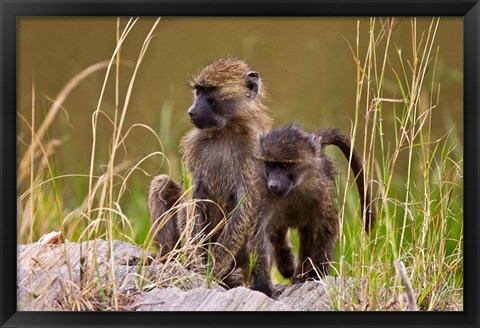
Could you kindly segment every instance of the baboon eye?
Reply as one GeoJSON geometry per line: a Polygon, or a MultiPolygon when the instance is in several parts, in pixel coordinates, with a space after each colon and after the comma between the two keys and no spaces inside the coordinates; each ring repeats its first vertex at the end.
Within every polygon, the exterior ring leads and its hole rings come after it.
{"type": "Polygon", "coordinates": [[[289,167],[293,164],[284,162],[282,164],[281,162],[281,167],[284,168],[285,168],[289,167]]]}
{"type": "Polygon", "coordinates": [[[265,166],[268,168],[272,168],[276,165],[275,164],[274,162],[267,162],[269,161],[265,162],[265,166]]]}
{"type": "Polygon", "coordinates": [[[203,94],[207,94],[211,92],[214,88],[212,87],[208,87],[200,86],[200,85],[195,87],[196,94],[203,93],[203,94]]]}

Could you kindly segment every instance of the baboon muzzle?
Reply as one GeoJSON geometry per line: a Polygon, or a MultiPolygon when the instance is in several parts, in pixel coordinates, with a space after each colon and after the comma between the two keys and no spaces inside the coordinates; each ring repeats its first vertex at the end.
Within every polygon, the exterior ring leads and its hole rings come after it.
{"type": "Polygon", "coordinates": [[[196,127],[200,129],[204,129],[216,127],[218,125],[215,119],[212,118],[212,115],[207,115],[209,114],[206,109],[205,109],[194,104],[189,108],[187,112],[192,122],[196,127]]]}
{"type": "Polygon", "coordinates": [[[269,180],[268,183],[268,187],[271,192],[276,196],[278,197],[282,197],[286,195],[288,193],[289,189],[290,188],[286,188],[277,180],[269,180]]]}

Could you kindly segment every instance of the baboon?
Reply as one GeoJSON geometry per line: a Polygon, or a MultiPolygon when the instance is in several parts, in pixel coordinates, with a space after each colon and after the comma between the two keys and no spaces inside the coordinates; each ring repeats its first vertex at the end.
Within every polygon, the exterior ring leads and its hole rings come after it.
{"type": "Polygon", "coordinates": [[[183,193],[182,188],[176,182],[172,181],[168,175],[160,175],[155,177],[151,182],[148,198],[148,205],[152,230],[152,231],[156,232],[154,236],[154,241],[159,250],[159,254],[163,256],[171,252],[174,248],[180,237],[177,221],[177,214],[173,213],[169,216],[163,217],[164,213],[171,209],[176,202],[182,202],[181,198],[183,193]]]}
{"type": "MultiPolygon", "coordinates": [[[[248,261],[251,251],[249,243],[252,239],[256,219],[252,214],[252,201],[248,194],[251,188],[252,177],[258,163],[253,156],[258,146],[258,134],[267,132],[272,124],[264,102],[266,95],[259,75],[244,61],[232,58],[224,58],[211,63],[202,69],[189,83],[194,91],[194,101],[188,110],[188,114],[195,127],[182,138],[181,143],[182,158],[191,176],[193,198],[201,200],[196,207],[194,235],[202,232],[207,234],[222,221],[227,213],[227,220],[223,228],[213,235],[211,241],[215,243],[212,249],[212,256],[215,262],[213,273],[216,277],[224,278],[234,267],[233,253],[237,267],[243,267],[247,271],[248,261]]],[[[178,200],[182,193],[182,187],[167,176],[159,176],[152,182],[149,194],[149,206],[151,222],[155,226],[159,217],[178,200]]],[[[178,240],[179,233],[185,226],[185,215],[179,212],[177,218],[160,229],[154,239],[168,252],[178,240]]],[[[271,296],[270,285],[265,283],[253,271],[253,288],[271,296]]]]}
{"type": "MultiPolygon", "coordinates": [[[[317,278],[317,272],[322,276],[328,275],[329,263],[333,258],[339,234],[339,221],[336,200],[335,172],[332,160],[323,153],[323,147],[329,145],[337,145],[349,160],[351,148],[350,140],[337,129],[327,129],[317,133],[308,133],[296,125],[288,125],[274,130],[266,135],[259,135],[259,152],[256,157],[263,163],[255,178],[256,202],[255,208],[259,208],[258,214],[273,248],[273,256],[279,272],[286,278],[293,278],[293,283],[302,282],[308,277],[317,278]],[[295,265],[295,258],[287,234],[289,227],[298,228],[300,240],[298,265],[295,265]],[[312,261],[316,268],[311,267],[312,261]]],[[[366,208],[365,229],[369,232],[374,220],[374,211],[369,189],[364,195],[363,167],[360,160],[354,150],[352,154],[351,166],[356,178],[362,209],[366,208]]]]}

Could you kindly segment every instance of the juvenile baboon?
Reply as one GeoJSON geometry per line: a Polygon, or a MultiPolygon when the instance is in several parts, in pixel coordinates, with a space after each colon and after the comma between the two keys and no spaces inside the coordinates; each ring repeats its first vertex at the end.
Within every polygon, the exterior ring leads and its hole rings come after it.
{"type": "MultiPolygon", "coordinates": [[[[218,60],[206,66],[189,83],[194,91],[195,99],[188,111],[191,120],[195,127],[181,139],[181,152],[188,171],[191,175],[194,199],[210,201],[198,202],[194,233],[208,233],[220,223],[227,213],[227,221],[223,228],[213,235],[211,241],[215,243],[212,249],[212,256],[215,262],[213,274],[221,278],[228,274],[234,266],[233,253],[237,267],[243,267],[246,272],[251,249],[248,244],[253,234],[255,225],[252,211],[251,198],[247,196],[251,188],[253,173],[258,162],[253,158],[258,145],[258,134],[268,132],[271,122],[267,108],[264,104],[265,94],[259,75],[245,62],[237,59],[228,58],[218,60]]],[[[159,217],[177,200],[183,189],[166,175],[155,179],[150,187],[149,204],[152,225],[156,224],[159,217]]],[[[179,212],[176,220],[161,228],[155,238],[168,252],[178,239],[178,232],[185,227],[185,216],[179,212]]],[[[254,288],[270,295],[270,285],[264,283],[254,270],[253,275],[254,288]]]]}
{"type": "MultiPolygon", "coordinates": [[[[259,214],[265,225],[266,233],[273,247],[274,258],[279,271],[285,278],[293,278],[294,283],[303,281],[308,277],[316,277],[316,271],[325,276],[329,270],[329,262],[333,257],[339,235],[339,221],[336,203],[335,170],[331,159],[322,152],[325,145],[337,145],[348,159],[350,155],[351,147],[350,140],[336,129],[327,129],[315,134],[305,132],[297,125],[288,125],[274,130],[264,136],[260,135],[258,158],[263,164],[255,179],[256,201],[255,207],[259,209],[259,214]],[[289,227],[298,228],[300,240],[299,257],[298,265],[295,265],[295,258],[287,234],[289,227]],[[312,261],[316,268],[312,268],[312,261]]],[[[363,211],[365,199],[367,206],[365,228],[368,232],[374,220],[374,211],[368,188],[365,196],[362,164],[357,154],[353,151],[351,165],[355,175],[363,211]]]]}

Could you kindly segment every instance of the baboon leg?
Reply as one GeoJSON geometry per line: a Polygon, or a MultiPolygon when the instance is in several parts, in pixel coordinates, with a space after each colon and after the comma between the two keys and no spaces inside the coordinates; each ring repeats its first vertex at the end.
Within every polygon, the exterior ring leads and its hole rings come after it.
{"type": "Polygon", "coordinates": [[[203,184],[194,181],[193,194],[195,199],[193,204],[189,208],[189,213],[185,210],[179,213],[177,222],[180,230],[184,232],[182,239],[188,241],[189,246],[187,250],[191,260],[191,264],[198,269],[206,269],[205,263],[206,265],[208,262],[208,257],[214,255],[208,253],[207,246],[210,242],[216,242],[216,240],[211,239],[207,240],[204,238],[211,232],[212,226],[208,220],[213,216],[206,215],[212,213],[212,204],[209,202],[203,201],[203,199],[208,199],[207,192],[203,184]]]}
{"type": "Polygon", "coordinates": [[[334,258],[337,243],[339,236],[339,222],[338,211],[334,203],[330,201],[329,206],[323,207],[323,216],[320,221],[324,224],[319,228],[315,244],[315,253],[313,259],[318,272],[312,272],[308,275],[313,278],[318,278],[327,276],[331,267],[331,262],[334,258]]]}
{"type": "Polygon", "coordinates": [[[246,278],[244,269],[240,268],[236,268],[223,279],[223,282],[229,289],[241,286],[243,286],[246,278]]]}
{"type": "Polygon", "coordinates": [[[308,277],[311,278],[317,279],[322,278],[327,276],[330,270],[330,260],[332,257],[329,250],[324,247],[319,246],[318,253],[315,259],[315,264],[316,270],[312,270],[308,273],[308,277]]]}
{"type": "Polygon", "coordinates": [[[270,249],[265,230],[258,230],[253,238],[254,242],[254,246],[250,244],[248,248],[250,249],[247,270],[251,271],[253,282],[253,289],[261,292],[272,298],[273,291],[270,271],[270,249]]]}
{"type": "Polygon", "coordinates": [[[316,270],[313,270],[308,273],[308,277],[311,278],[318,279],[327,276],[330,270],[330,262],[333,257],[334,252],[323,244],[319,239],[317,242],[317,251],[314,259],[313,260],[315,264],[316,270]]]}
{"type": "Polygon", "coordinates": [[[255,269],[254,267],[253,278],[253,289],[257,291],[261,292],[270,297],[272,297],[273,292],[272,288],[272,284],[269,269],[267,275],[257,273],[262,271],[260,270],[256,267],[255,269]]]}
{"type": "Polygon", "coordinates": [[[153,236],[154,241],[159,250],[160,255],[164,255],[173,250],[180,237],[177,220],[177,216],[174,212],[165,214],[166,212],[170,210],[173,206],[182,196],[182,187],[171,179],[168,175],[160,175],[155,177],[154,177],[150,185],[148,200],[148,205],[153,236]]]}
{"type": "Polygon", "coordinates": [[[224,284],[229,288],[232,288],[245,285],[245,283],[247,280],[249,272],[249,257],[247,253],[247,247],[243,246],[235,258],[235,265],[226,276],[222,279],[224,284]]]}
{"type": "Polygon", "coordinates": [[[337,230],[328,228],[329,229],[322,229],[318,234],[317,239],[315,242],[315,254],[313,258],[316,267],[318,272],[314,271],[310,272],[308,276],[314,278],[318,278],[327,276],[330,270],[331,266],[331,262],[334,257],[336,244],[337,244],[338,236],[337,230]]]}
{"type": "Polygon", "coordinates": [[[274,252],[275,262],[278,270],[282,276],[288,279],[292,278],[295,270],[295,256],[292,247],[288,238],[288,227],[284,226],[276,229],[270,232],[270,240],[272,244],[274,252]]]}
{"type": "Polygon", "coordinates": [[[299,228],[300,245],[299,252],[299,259],[297,267],[295,271],[293,279],[293,283],[304,282],[310,273],[313,270],[312,263],[311,263],[314,259],[315,252],[314,249],[317,237],[317,231],[314,227],[308,226],[304,226],[299,228]]]}

